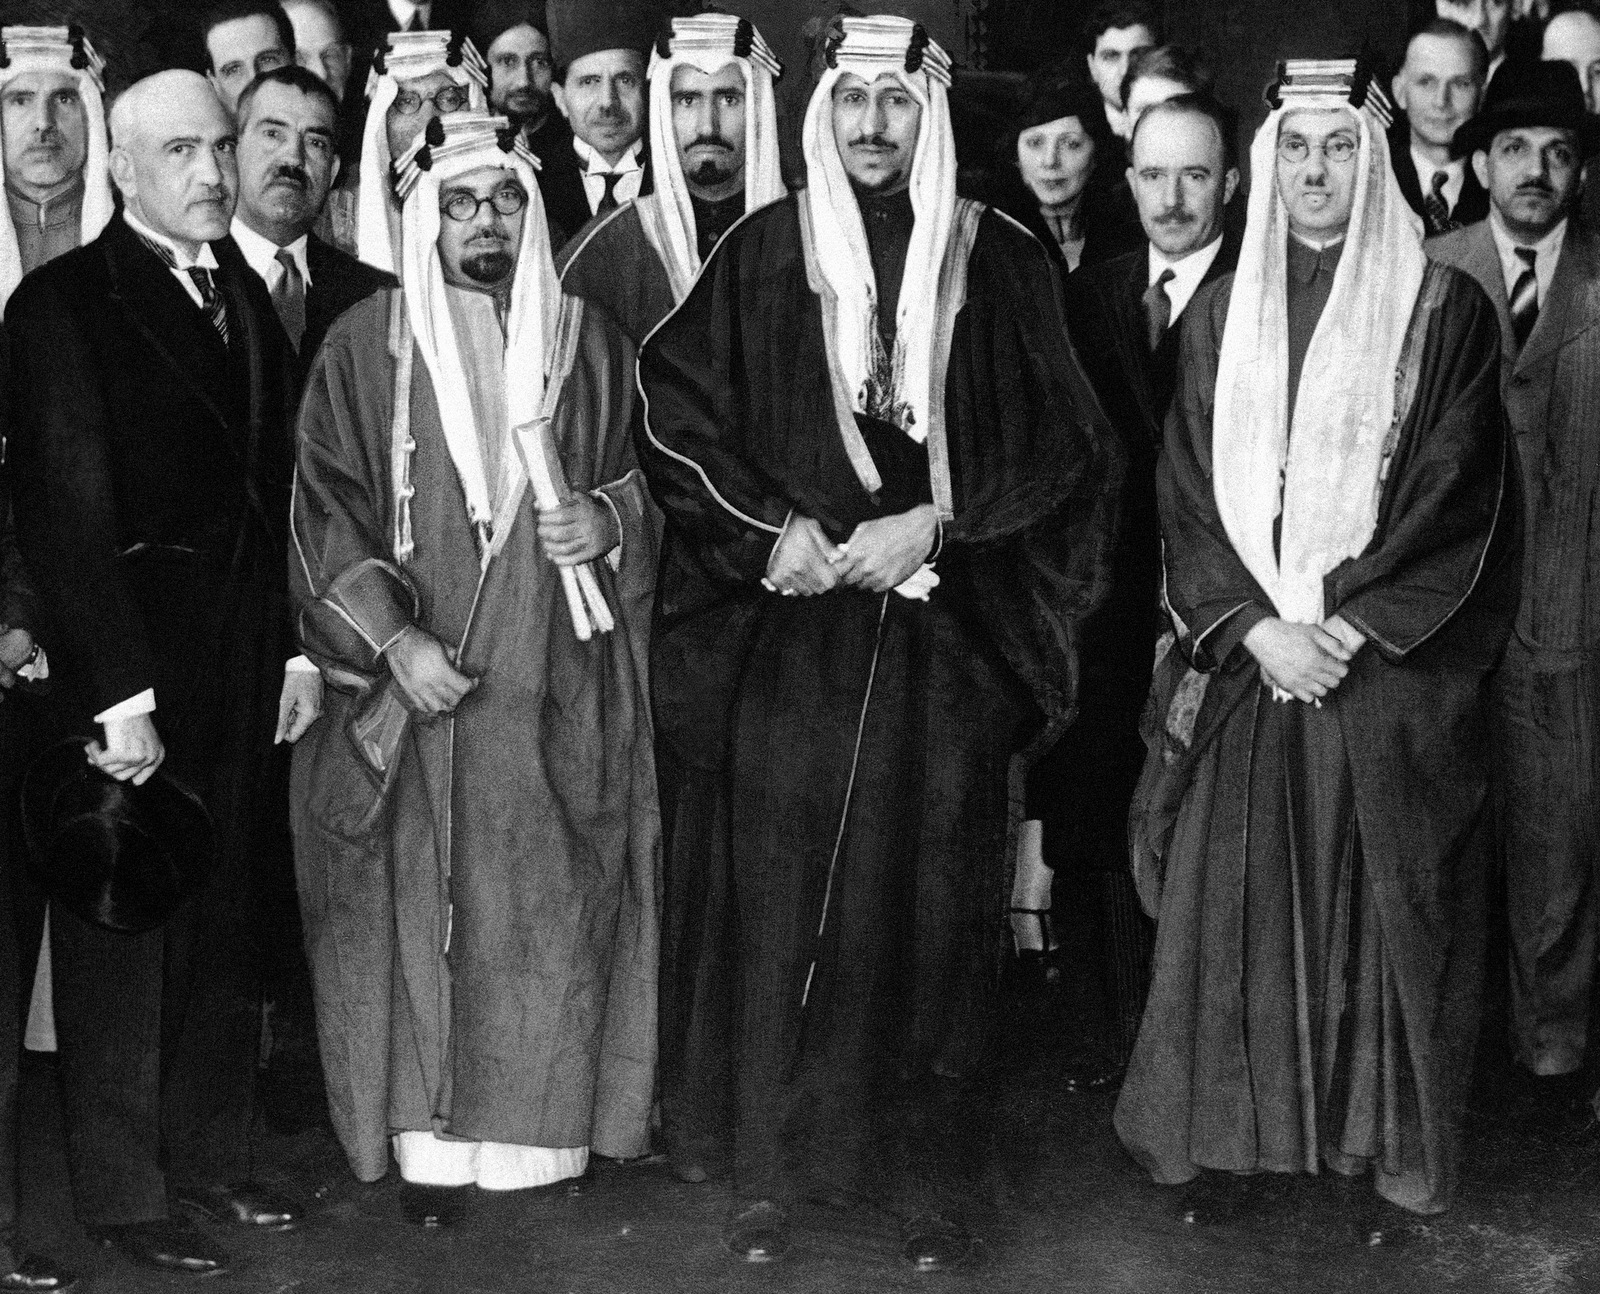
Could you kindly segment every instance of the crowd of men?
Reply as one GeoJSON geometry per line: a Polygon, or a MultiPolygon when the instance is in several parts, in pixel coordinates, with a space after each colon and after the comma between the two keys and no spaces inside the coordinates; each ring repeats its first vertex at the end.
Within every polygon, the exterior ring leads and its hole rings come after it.
{"type": "Polygon", "coordinates": [[[1097,9],[1078,57],[1034,76],[989,176],[958,173],[950,58],[924,28],[896,15],[840,15],[822,33],[799,128],[780,123],[779,59],[749,20],[716,10],[667,16],[640,0],[484,0],[479,4],[224,0],[194,32],[206,60],[107,90],[95,37],[74,25],[0,28],[3,499],[0,556],[0,1290],[67,1290],[74,1276],[16,1241],[16,1098],[21,1051],[55,1052],[77,1216],[132,1263],[199,1276],[229,1267],[213,1228],[292,1229],[303,1206],[254,1182],[250,1147],[263,1035],[264,893],[292,866],[332,1126],[359,1180],[398,1170],[408,1220],[448,1227],[478,1190],[585,1189],[592,1159],[662,1156],[683,1182],[732,1177],[726,1248],[751,1263],[784,1258],[802,1200],[891,1218],[917,1271],[967,1262],[961,1083],[982,1061],[1005,962],[1053,982],[1052,871],[1090,878],[1107,1011],[1095,1070],[1063,1076],[1062,1093],[1119,1084],[1115,1131],[1193,1225],[1225,1217],[1257,1174],[1333,1172],[1348,1180],[1360,1242],[1395,1243],[1452,1198],[1486,974],[1509,975],[1513,1057],[1555,1107],[1580,1092],[1600,929],[1600,603],[1586,589],[1600,534],[1600,254],[1583,173],[1600,146],[1600,13],[1440,0],[1385,76],[1355,59],[1282,63],[1242,183],[1236,115],[1139,2],[1097,9]],[[1490,911],[1509,919],[1509,968],[1485,965],[1490,911]]]}

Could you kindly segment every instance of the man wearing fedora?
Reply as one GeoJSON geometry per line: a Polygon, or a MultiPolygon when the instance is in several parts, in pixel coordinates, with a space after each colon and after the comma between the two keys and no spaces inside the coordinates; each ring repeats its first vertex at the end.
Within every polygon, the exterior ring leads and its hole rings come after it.
{"type": "Polygon", "coordinates": [[[1596,730],[1596,700],[1600,690],[1600,539],[1593,509],[1600,490],[1600,441],[1594,434],[1594,410],[1600,398],[1600,243],[1578,214],[1582,164],[1600,148],[1600,131],[1588,115],[1578,75],[1566,62],[1508,63],[1491,82],[1482,110],[1459,129],[1452,144],[1490,193],[1489,218],[1428,243],[1430,254],[1473,275],[1497,307],[1502,331],[1501,387],[1505,410],[1519,452],[1526,523],[1522,592],[1515,628],[1493,686],[1494,788],[1508,892],[1513,1049],[1516,1060],[1559,1098],[1583,1065],[1597,946],[1596,864],[1600,859],[1600,736],[1596,730]]]}

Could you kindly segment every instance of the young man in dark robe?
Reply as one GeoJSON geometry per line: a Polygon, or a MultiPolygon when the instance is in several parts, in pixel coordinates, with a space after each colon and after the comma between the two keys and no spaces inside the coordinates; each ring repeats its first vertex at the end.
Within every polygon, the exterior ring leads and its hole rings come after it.
{"type": "MultiPolygon", "coordinates": [[[[1189,1183],[1203,1171],[1372,1173],[1378,1197],[1419,1214],[1444,1210],[1456,1180],[1459,1125],[1477,1030],[1489,858],[1487,677],[1503,648],[1517,601],[1519,536],[1514,478],[1498,400],[1499,341],[1492,306],[1468,276],[1425,260],[1418,226],[1391,174],[1381,120],[1350,64],[1288,64],[1252,153],[1255,189],[1237,272],[1200,291],[1187,311],[1178,391],[1158,472],[1168,598],[1195,669],[1170,652],[1157,673],[1153,746],[1134,811],[1136,866],[1158,928],[1151,998],[1114,1119],[1123,1142],[1159,1183],[1189,1183]]],[[[1365,1243],[1393,1240],[1406,1231],[1366,1190],[1352,1196],[1365,1243]]],[[[1194,1191],[1189,1221],[1237,1201],[1212,1186],[1194,1191]]]]}
{"type": "MultiPolygon", "coordinates": [[[[1066,341],[1044,250],[1006,219],[956,198],[946,55],[903,18],[838,19],[803,131],[811,187],[745,218],[720,244],[684,301],[641,349],[645,466],[670,534],[651,660],[660,739],[712,792],[676,805],[669,926],[684,943],[670,969],[686,1007],[669,1026],[686,1062],[664,1074],[663,1104],[680,1154],[732,1149],[737,1205],[726,1239],[738,1257],[768,1262],[786,1251],[788,1211],[809,1191],[875,1196],[905,1221],[904,1257],[923,1271],[961,1261],[971,1240],[936,1200],[937,1177],[878,1146],[929,1110],[923,1098],[884,1114],[906,1073],[934,1089],[967,1073],[984,1052],[983,1016],[997,972],[1006,878],[1008,764],[1025,726],[1069,720],[1074,702],[1073,626],[1100,595],[1120,455],[1066,341]]],[[[899,1151],[951,1150],[962,1138],[947,1116],[899,1151]]]]}
{"type": "Polygon", "coordinates": [[[659,829],[644,677],[644,632],[658,551],[627,431],[563,410],[563,380],[581,359],[557,322],[557,285],[531,158],[498,116],[457,112],[434,122],[403,170],[402,289],[373,295],[342,316],[322,348],[301,408],[290,577],[302,644],[329,679],[328,711],[295,764],[293,801],[301,893],[333,1123],[358,1178],[373,1181],[386,1173],[392,1140],[412,1221],[443,1224],[460,1205],[450,1188],[520,1189],[581,1177],[591,1150],[620,1158],[645,1154],[653,1092],[659,829]]]}

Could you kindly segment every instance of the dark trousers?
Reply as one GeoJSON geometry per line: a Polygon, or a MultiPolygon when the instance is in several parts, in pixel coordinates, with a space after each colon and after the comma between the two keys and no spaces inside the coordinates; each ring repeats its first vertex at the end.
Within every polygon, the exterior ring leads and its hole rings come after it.
{"type": "Polygon", "coordinates": [[[1528,649],[1513,639],[1492,684],[1495,796],[1506,878],[1511,950],[1512,1045],[1517,1061],[1535,1073],[1549,1075],[1573,1072],[1583,1064],[1600,918],[1595,876],[1600,843],[1600,661],[1561,672],[1536,671],[1528,649]]]}
{"type": "Polygon", "coordinates": [[[8,700],[0,703],[0,1274],[14,1271],[19,1256],[15,1246],[18,1185],[17,1177],[18,1091],[22,1013],[26,1008],[26,996],[19,991],[22,984],[13,897],[13,879],[22,864],[16,829],[17,784],[21,757],[16,709],[8,700]]]}

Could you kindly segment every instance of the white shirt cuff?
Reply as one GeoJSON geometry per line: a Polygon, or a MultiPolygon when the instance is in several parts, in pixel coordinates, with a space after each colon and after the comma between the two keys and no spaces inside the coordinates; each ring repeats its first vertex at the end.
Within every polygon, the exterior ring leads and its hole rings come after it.
{"type": "Polygon", "coordinates": [[[302,654],[288,660],[285,667],[286,673],[293,672],[317,672],[318,668],[308,657],[302,654]]]}
{"type": "Polygon", "coordinates": [[[114,720],[121,720],[156,711],[156,706],[154,689],[148,688],[136,695],[114,705],[94,716],[94,722],[104,724],[114,720]]]}

